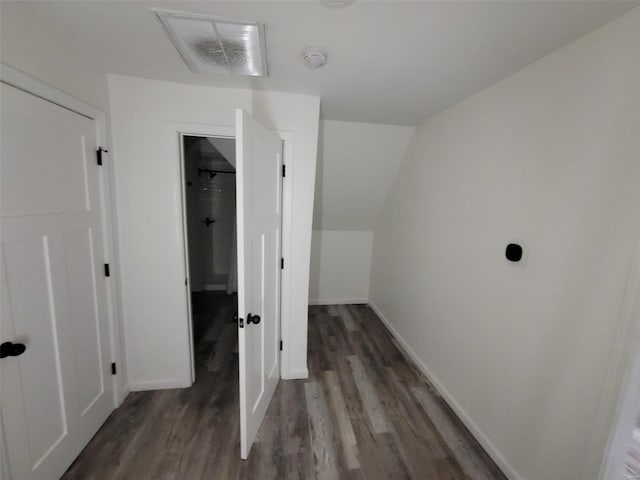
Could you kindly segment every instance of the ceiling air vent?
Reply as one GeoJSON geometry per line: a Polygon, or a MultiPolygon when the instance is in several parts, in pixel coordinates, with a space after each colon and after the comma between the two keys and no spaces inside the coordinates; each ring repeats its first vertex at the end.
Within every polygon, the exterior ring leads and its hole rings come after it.
{"type": "Polygon", "coordinates": [[[266,56],[264,25],[260,23],[224,20],[213,17],[194,14],[160,11],[155,11],[174,45],[191,70],[197,73],[210,74],[227,74],[243,76],[268,76],[266,56]]]}

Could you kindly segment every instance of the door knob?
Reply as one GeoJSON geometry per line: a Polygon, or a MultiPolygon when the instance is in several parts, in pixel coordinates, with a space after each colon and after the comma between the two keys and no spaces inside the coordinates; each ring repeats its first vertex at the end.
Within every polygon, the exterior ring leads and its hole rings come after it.
{"type": "Polygon", "coordinates": [[[256,324],[256,325],[260,323],[261,319],[262,318],[258,315],[253,315],[249,313],[247,317],[247,324],[252,324],[250,323],[256,324]]]}
{"type": "Polygon", "coordinates": [[[208,217],[207,217],[201,222],[204,223],[208,228],[211,224],[215,223],[215,220],[213,220],[208,217]]]}
{"type": "Polygon", "coordinates": [[[19,356],[26,351],[26,345],[19,343],[5,342],[0,345],[0,358],[4,358],[10,356],[15,357],[19,356]]]}

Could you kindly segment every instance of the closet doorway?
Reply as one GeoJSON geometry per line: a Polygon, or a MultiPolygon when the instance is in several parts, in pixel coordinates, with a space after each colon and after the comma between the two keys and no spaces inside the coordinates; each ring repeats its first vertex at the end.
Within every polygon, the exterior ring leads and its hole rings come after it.
{"type": "MultiPolygon", "coordinates": [[[[283,161],[283,139],[275,132],[263,126],[244,110],[235,108],[235,125],[231,127],[176,123],[171,126],[178,135],[178,148],[180,155],[182,220],[187,330],[190,346],[192,387],[206,393],[223,392],[225,401],[239,404],[241,458],[246,459],[280,379],[281,321],[282,232],[283,220],[282,212],[285,169],[283,161]],[[201,212],[189,207],[205,198],[214,200],[221,190],[217,178],[235,173],[235,182],[229,182],[230,189],[235,187],[235,206],[236,232],[232,237],[228,257],[227,288],[218,291],[224,283],[207,283],[203,274],[191,281],[191,268],[207,267],[206,258],[215,258],[209,250],[215,250],[214,237],[211,245],[203,244],[202,235],[188,233],[192,226],[194,232],[220,225],[220,219],[201,212]],[[205,303],[214,307],[192,313],[192,295],[212,292],[205,303]],[[234,266],[237,265],[237,301],[234,296],[234,266]],[[193,250],[189,242],[196,238],[201,242],[193,250]],[[220,139],[233,139],[233,145],[220,139]],[[193,161],[193,152],[197,152],[197,161],[193,161]]],[[[219,282],[221,278],[215,273],[214,281],[219,282]]]]}
{"type": "MultiPolygon", "coordinates": [[[[237,369],[237,344],[238,340],[237,323],[237,292],[238,288],[236,209],[235,138],[182,135],[183,171],[186,229],[189,275],[189,288],[191,304],[191,324],[193,356],[193,377],[196,382],[202,375],[214,375],[224,370],[237,369]]],[[[237,381],[237,374],[231,378],[237,381]]]]}

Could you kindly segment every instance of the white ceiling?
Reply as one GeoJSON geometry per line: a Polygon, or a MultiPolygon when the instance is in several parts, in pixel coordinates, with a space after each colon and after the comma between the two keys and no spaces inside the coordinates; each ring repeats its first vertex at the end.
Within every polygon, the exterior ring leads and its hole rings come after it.
{"type": "Polygon", "coordinates": [[[327,8],[318,0],[278,2],[237,0],[233,2],[202,1],[198,2],[90,1],[1,2],[2,22],[11,22],[13,17],[32,18],[53,28],[70,53],[82,48],[84,58],[89,58],[104,73],[115,73],[204,85],[275,90],[318,95],[322,97],[322,117],[328,119],[406,125],[415,125],[436,113],[639,5],[639,1],[480,1],[425,1],[411,2],[358,0],[346,8],[327,8]],[[254,79],[195,75],[188,70],[150,10],[153,7],[265,22],[271,75],[264,79],[254,79]],[[302,64],[300,52],[310,45],[326,47],[329,61],[325,68],[311,72],[302,64]]]}

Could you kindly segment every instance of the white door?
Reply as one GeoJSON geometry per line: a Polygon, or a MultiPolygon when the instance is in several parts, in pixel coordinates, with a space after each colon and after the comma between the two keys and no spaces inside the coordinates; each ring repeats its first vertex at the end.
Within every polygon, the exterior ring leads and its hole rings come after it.
{"type": "Polygon", "coordinates": [[[241,451],[241,458],[246,459],[279,380],[280,306],[281,212],[282,170],[282,141],[276,134],[262,126],[243,110],[237,109],[236,115],[237,232],[238,236],[238,288],[241,451]]]}
{"type": "Polygon", "coordinates": [[[2,137],[0,153],[1,303],[0,334],[5,356],[0,361],[0,409],[11,479],[16,480],[55,479],[61,476],[111,412],[113,405],[109,347],[99,174],[96,162],[96,126],[93,120],[2,83],[0,94],[0,129],[2,137]],[[26,348],[20,356],[20,344],[26,348]]]}

